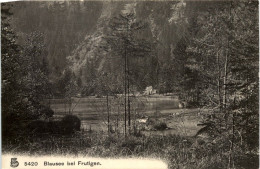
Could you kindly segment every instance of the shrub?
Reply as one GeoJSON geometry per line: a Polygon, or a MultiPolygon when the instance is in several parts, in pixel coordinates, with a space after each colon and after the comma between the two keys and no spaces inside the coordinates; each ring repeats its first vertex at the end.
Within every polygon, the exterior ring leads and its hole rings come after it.
{"type": "Polygon", "coordinates": [[[47,124],[48,132],[54,134],[61,134],[62,129],[61,131],[62,126],[60,121],[49,121],[51,122],[47,122],[47,124]]]}
{"type": "Polygon", "coordinates": [[[34,134],[39,135],[44,133],[59,134],[61,133],[61,125],[60,121],[52,121],[48,122],[41,120],[37,120],[30,122],[27,126],[28,135],[29,134],[34,134]]]}
{"type": "Polygon", "coordinates": [[[127,148],[132,151],[134,151],[134,149],[138,146],[142,144],[140,141],[141,140],[139,140],[135,137],[130,137],[128,138],[122,142],[121,147],[123,148],[127,148]]]}
{"type": "Polygon", "coordinates": [[[66,116],[62,118],[61,123],[61,129],[63,134],[71,134],[75,131],[80,131],[81,122],[79,118],[77,116],[73,115],[66,115],[66,116]]]}
{"type": "Polygon", "coordinates": [[[50,108],[46,106],[42,105],[41,104],[38,108],[41,115],[45,115],[47,117],[52,117],[54,115],[54,111],[50,108]]]}
{"type": "Polygon", "coordinates": [[[117,141],[116,137],[110,136],[109,136],[104,139],[102,144],[103,144],[105,148],[109,148],[111,145],[115,145],[117,142],[117,141]]]}
{"type": "Polygon", "coordinates": [[[49,132],[48,123],[42,120],[36,120],[31,122],[27,125],[27,129],[28,133],[38,134],[45,133],[49,132]]]}
{"type": "Polygon", "coordinates": [[[154,124],[153,128],[156,130],[165,130],[167,128],[167,124],[164,122],[161,122],[154,124]]]}
{"type": "Polygon", "coordinates": [[[22,120],[20,120],[18,115],[15,113],[9,113],[3,112],[2,115],[2,132],[3,140],[8,139],[6,138],[12,139],[14,140],[17,136],[17,134],[22,133],[22,129],[23,125],[22,120]]]}
{"type": "Polygon", "coordinates": [[[48,122],[41,120],[36,120],[29,123],[26,128],[27,128],[28,133],[39,134],[47,133],[56,134],[63,134],[67,135],[68,134],[72,134],[76,131],[80,131],[80,127],[81,123],[79,118],[77,116],[71,115],[67,115],[60,121],[52,121],[48,122]]]}

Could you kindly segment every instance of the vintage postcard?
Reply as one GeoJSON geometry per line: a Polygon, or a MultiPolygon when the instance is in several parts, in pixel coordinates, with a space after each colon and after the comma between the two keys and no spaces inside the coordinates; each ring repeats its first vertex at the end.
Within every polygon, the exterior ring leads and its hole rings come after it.
{"type": "Polygon", "coordinates": [[[258,1],[249,0],[237,1],[194,0],[150,1],[108,1],[104,0],[94,1],[65,1],[21,1],[1,3],[1,97],[2,141],[2,169],[54,168],[61,169],[81,168],[110,169],[114,168],[123,169],[259,169],[259,16],[258,1]]]}

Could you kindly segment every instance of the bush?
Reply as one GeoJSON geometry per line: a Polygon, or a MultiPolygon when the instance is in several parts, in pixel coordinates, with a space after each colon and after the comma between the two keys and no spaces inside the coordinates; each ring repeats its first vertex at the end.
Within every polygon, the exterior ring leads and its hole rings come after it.
{"type": "Polygon", "coordinates": [[[27,127],[28,133],[38,134],[45,133],[49,132],[48,125],[48,123],[42,120],[34,120],[36,121],[31,121],[33,122],[29,123],[27,127]]]}
{"type": "Polygon", "coordinates": [[[60,121],[49,121],[51,122],[47,122],[47,124],[48,132],[54,134],[61,134],[62,129],[61,131],[62,126],[60,121]]]}
{"type": "Polygon", "coordinates": [[[7,114],[5,111],[2,115],[2,135],[3,141],[8,140],[14,141],[16,140],[18,135],[23,135],[25,131],[24,129],[26,125],[23,119],[22,117],[21,119],[21,114],[19,117],[18,113],[11,113],[7,114]]]}
{"type": "Polygon", "coordinates": [[[30,122],[27,126],[27,130],[29,135],[30,134],[40,135],[44,133],[59,134],[61,134],[61,127],[62,129],[61,122],[59,121],[52,121],[48,122],[41,120],[37,120],[30,122]]]}
{"type": "Polygon", "coordinates": [[[134,149],[138,146],[142,144],[137,138],[133,137],[130,137],[128,138],[122,142],[121,147],[123,148],[127,148],[132,151],[134,151],[134,149]]]}
{"type": "Polygon", "coordinates": [[[67,115],[60,121],[52,121],[48,122],[41,120],[36,120],[29,123],[26,128],[27,128],[28,133],[39,134],[47,133],[54,134],[63,134],[67,135],[68,134],[72,134],[76,131],[80,131],[80,127],[81,123],[79,118],[77,116],[71,115],[67,115]]]}
{"type": "Polygon", "coordinates": [[[167,124],[164,122],[161,122],[154,124],[153,128],[156,130],[165,130],[167,128],[167,124]]]}
{"type": "Polygon", "coordinates": [[[61,129],[63,134],[71,134],[75,131],[80,131],[81,122],[79,118],[77,116],[73,115],[66,115],[66,116],[62,118],[61,123],[61,129]]]}
{"type": "Polygon", "coordinates": [[[8,111],[4,108],[2,115],[2,123],[3,121],[2,129],[3,127],[2,133],[4,137],[4,139],[16,139],[17,135],[31,134],[32,132],[37,133],[44,133],[49,132],[48,127],[46,122],[41,120],[36,120],[42,117],[48,118],[50,117],[54,114],[53,110],[46,106],[42,105],[39,103],[34,103],[31,107],[27,105],[28,100],[27,100],[22,103],[18,103],[12,106],[13,110],[12,111],[8,111]]]}
{"type": "Polygon", "coordinates": [[[41,115],[45,115],[47,117],[52,117],[54,115],[54,111],[50,108],[46,106],[42,105],[41,104],[38,108],[41,115]]]}

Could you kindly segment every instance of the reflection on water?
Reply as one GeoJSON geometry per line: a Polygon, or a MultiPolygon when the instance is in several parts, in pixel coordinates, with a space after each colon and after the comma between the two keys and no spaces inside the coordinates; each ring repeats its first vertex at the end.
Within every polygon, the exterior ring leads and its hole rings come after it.
{"type": "MultiPolygon", "coordinates": [[[[50,105],[52,109],[56,112],[66,112],[70,109],[69,108],[73,109],[73,112],[78,112],[90,114],[92,113],[105,112],[107,108],[107,102],[106,98],[100,98],[89,97],[85,98],[72,98],[71,103],[70,105],[65,99],[53,99],[49,100],[50,105]]],[[[178,108],[179,102],[177,98],[175,97],[170,96],[156,97],[147,97],[141,96],[139,97],[130,97],[131,108],[133,109],[137,109],[141,111],[158,110],[174,109],[178,108]]],[[[109,107],[111,110],[118,111],[124,111],[124,97],[119,97],[109,96],[109,107]]]]}

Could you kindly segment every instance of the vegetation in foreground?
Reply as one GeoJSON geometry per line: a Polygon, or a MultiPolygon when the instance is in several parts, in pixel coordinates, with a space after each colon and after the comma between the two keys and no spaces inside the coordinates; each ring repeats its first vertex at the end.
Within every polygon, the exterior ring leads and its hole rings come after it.
{"type": "Polygon", "coordinates": [[[110,158],[135,157],[155,158],[165,161],[168,165],[168,167],[174,169],[179,168],[183,169],[198,168],[202,169],[217,168],[221,169],[224,168],[254,169],[258,168],[258,155],[254,152],[249,150],[247,147],[235,144],[232,153],[233,162],[231,166],[228,166],[230,153],[229,155],[230,144],[224,136],[215,140],[190,137],[182,137],[177,135],[161,136],[129,136],[125,139],[123,135],[110,134],[108,137],[107,133],[86,133],[84,134],[79,132],[69,136],[54,135],[50,136],[43,135],[36,137],[18,137],[16,143],[5,143],[3,149],[3,153],[20,153],[28,155],[62,155],[85,156],[110,158]]]}

